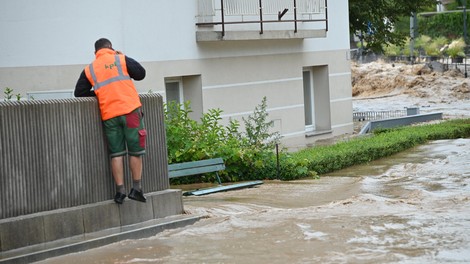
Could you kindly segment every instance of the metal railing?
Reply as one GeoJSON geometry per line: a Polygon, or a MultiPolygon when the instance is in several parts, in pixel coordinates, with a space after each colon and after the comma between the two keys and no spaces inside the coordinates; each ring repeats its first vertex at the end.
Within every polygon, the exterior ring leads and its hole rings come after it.
{"type": "Polygon", "coordinates": [[[353,121],[363,121],[378,120],[391,118],[407,116],[407,110],[391,110],[387,111],[374,111],[354,112],[353,115],[353,121]]]}
{"type": "Polygon", "coordinates": [[[243,24],[259,24],[260,28],[260,34],[264,34],[264,23],[292,23],[294,26],[294,32],[298,33],[298,23],[305,22],[325,22],[325,31],[328,31],[328,7],[327,0],[220,0],[219,6],[215,7],[217,0],[199,0],[198,9],[199,7],[199,17],[206,18],[201,22],[196,23],[197,26],[208,26],[221,25],[222,31],[222,36],[225,36],[226,29],[226,25],[243,24]],[[227,20],[226,16],[239,16],[241,20],[227,20]],[[220,15],[220,21],[212,21],[218,12],[220,15]],[[309,17],[306,19],[299,19],[298,16],[309,17]],[[313,19],[318,15],[322,15],[322,18],[313,19]],[[290,19],[283,19],[288,14],[290,19]],[[272,19],[273,15],[278,19],[272,19]]]}

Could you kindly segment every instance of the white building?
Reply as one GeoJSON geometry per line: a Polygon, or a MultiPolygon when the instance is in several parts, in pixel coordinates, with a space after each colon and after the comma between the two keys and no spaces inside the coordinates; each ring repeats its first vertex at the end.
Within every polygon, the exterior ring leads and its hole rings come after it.
{"type": "Polygon", "coordinates": [[[280,132],[286,146],[297,146],[309,141],[349,133],[353,131],[352,112],[351,77],[349,54],[348,0],[149,0],[85,0],[81,1],[63,0],[0,0],[0,89],[10,88],[24,96],[31,94],[38,98],[42,96],[38,91],[54,91],[55,96],[70,96],[81,70],[94,59],[94,42],[103,36],[111,40],[114,48],[141,62],[148,72],[145,80],[136,83],[139,92],[144,93],[151,91],[160,93],[168,100],[190,100],[195,119],[208,109],[222,108],[224,120],[239,119],[252,113],[263,97],[267,97],[269,117],[274,121],[274,129],[280,132]]]}

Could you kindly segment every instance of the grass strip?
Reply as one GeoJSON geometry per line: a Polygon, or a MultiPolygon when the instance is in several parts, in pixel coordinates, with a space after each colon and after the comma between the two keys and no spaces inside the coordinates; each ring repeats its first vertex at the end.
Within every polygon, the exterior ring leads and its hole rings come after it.
{"type": "Polygon", "coordinates": [[[299,151],[288,155],[290,160],[285,168],[281,164],[281,169],[286,169],[291,171],[283,171],[281,180],[291,180],[306,177],[313,174],[322,174],[345,168],[354,165],[362,164],[395,154],[432,140],[464,138],[470,137],[470,119],[456,119],[434,124],[430,124],[378,130],[371,136],[358,137],[326,146],[319,146],[299,151]],[[293,167],[306,166],[308,173],[298,168],[292,171],[293,167]],[[292,164],[297,164],[297,166],[292,166],[292,164]]]}

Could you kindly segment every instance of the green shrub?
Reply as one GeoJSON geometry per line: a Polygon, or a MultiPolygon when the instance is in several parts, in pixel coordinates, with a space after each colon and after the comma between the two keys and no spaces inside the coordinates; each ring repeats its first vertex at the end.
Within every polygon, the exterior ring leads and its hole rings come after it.
{"type": "MultiPolygon", "coordinates": [[[[220,125],[222,109],[211,109],[204,113],[199,123],[188,116],[192,111],[190,107],[190,102],[186,102],[182,105],[171,101],[165,105],[165,122],[168,152],[168,160],[169,164],[220,157],[225,160],[226,169],[219,174],[224,182],[257,179],[273,179],[277,178],[276,156],[274,152],[275,145],[279,142],[280,136],[278,132],[270,132],[273,122],[268,120],[266,97],[262,99],[261,104],[256,107],[253,114],[243,119],[246,129],[245,133],[239,132],[240,124],[232,119],[227,126],[220,125]]],[[[205,181],[206,182],[215,181],[215,175],[208,174],[200,177],[186,177],[171,180],[173,184],[205,181]]],[[[308,175],[308,171],[297,164],[292,165],[284,166],[282,175],[308,175]]]]}
{"type": "Polygon", "coordinates": [[[415,39],[415,48],[418,50],[424,50],[425,48],[426,47],[430,45],[432,41],[432,38],[426,35],[420,35],[419,37],[415,39]]]}
{"type": "Polygon", "coordinates": [[[449,57],[454,58],[461,57],[465,57],[465,47],[466,45],[463,38],[458,38],[460,39],[453,40],[448,47],[446,51],[446,53],[449,57]]]}
{"type": "MultiPolygon", "coordinates": [[[[410,45],[411,40],[410,38],[406,38],[403,48],[403,55],[408,56],[412,55],[411,54],[410,45]]],[[[419,55],[418,47],[417,49],[416,47],[414,48],[412,56],[414,56],[415,57],[419,55]]]]}
{"type": "MultiPolygon", "coordinates": [[[[13,97],[13,89],[12,89],[8,87],[6,87],[4,91],[4,101],[11,101],[11,100],[13,97]]],[[[14,95],[17,101],[20,101],[22,97],[21,94],[17,93],[19,94],[14,95]]]]}
{"type": "Polygon", "coordinates": [[[423,46],[423,48],[427,56],[431,56],[436,57],[442,56],[442,52],[441,50],[448,42],[447,38],[443,37],[439,37],[432,39],[427,45],[423,46]]]}
{"type": "Polygon", "coordinates": [[[256,107],[255,108],[253,115],[249,115],[246,119],[242,118],[244,122],[246,133],[246,139],[245,143],[248,144],[247,147],[254,147],[264,149],[274,149],[275,144],[279,143],[280,135],[278,132],[270,132],[269,130],[273,125],[274,121],[268,121],[267,104],[267,100],[265,96],[262,100],[261,104],[256,107]]]}
{"type": "Polygon", "coordinates": [[[401,55],[402,49],[403,48],[394,44],[388,44],[383,46],[384,54],[384,55],[389,56],[397,56],[401,55]]]}

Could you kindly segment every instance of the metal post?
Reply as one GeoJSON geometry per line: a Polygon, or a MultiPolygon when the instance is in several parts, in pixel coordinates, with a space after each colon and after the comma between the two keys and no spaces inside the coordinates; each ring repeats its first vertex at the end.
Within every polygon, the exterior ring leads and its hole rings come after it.
{"type": "Polygon", "coordinates": [[[296,0],[294,0],[294,20],[295,28],[294,33],[297,33],[297,13],[296,0]]]}
{"type": "Polygon", "coordinates": [[[262,9],[262,0],[259,0],[259,5],[260,21],[260,34],[263,34],[263,19],[262,12],[263,14],[262,9]]]}
{"type": "Polygon", "coordinates": [[[464,63],[465,72],[464,75],[466,79],[467,77],[467,65],[466,61],[467,57],[467,22],[466,5],[466,0],[463,0],[463,19],[464,41],[465,45],[464,54],[465,52],[464,63]]]}
{"type": "Polygon", "coordinates": [[[410,59],[411,64],[413,64],[414,60],[414,49],[416,33],[416,13],[413,12],[411,15],[410,20],[410,59]]]}
{"type": "Polygon", "coordinates": [[[277,167],[276,165],[277,171],[277,179],[280,179],[280,169],[279,154],[279,149],[278,144],[275,145],[276,149],[276,153],[277,167]]]}
{"type": "Polygon", "coordinates": [[[326,31],[328,31],[328,4],[327,0],[325,0],[325,8],[324,12],[325,12],[326,31]]]}
{"type": "Polygon", "coordinates": [[[222,29],[222,37],[226,36],[225,35],[225,30],[224,15],[224,0],[221,0],[221,13],[222,29]]]}
{"type": "Polygon", "coordinates": [[[467,43],[467,22],[466,5],[466,0],[463,0],[463,19],[464,23],[463,27],[464,31],[464,42],[467,43]]]}
{"type": "Polygon", "coordinates": [[[359,50],[360,61],[361,65],[363,63],[363,59],[364,45],[363,37],[363,33],[361,30],[360,35],[360,44],[361,42],[359,50]]]}

